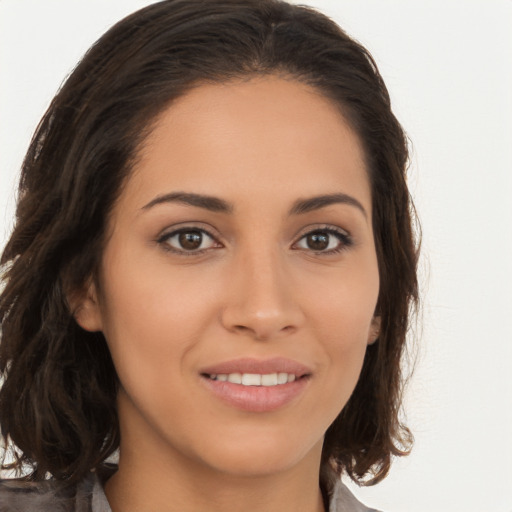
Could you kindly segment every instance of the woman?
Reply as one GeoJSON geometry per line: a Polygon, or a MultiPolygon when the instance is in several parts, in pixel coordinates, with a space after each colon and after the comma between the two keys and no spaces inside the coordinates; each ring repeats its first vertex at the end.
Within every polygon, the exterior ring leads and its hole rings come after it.
{"type": "Polygon", "coordinates": [[[402,379],[400,369],[410,308],[417,301],[416,248],[412,227],[412,207],[405,181],[406,137],[390,109],[389,96],[370,54],[327,18],[312,10],[273,0],[169,0],[152,5],[119,22],[92,47],[58,93],[39,126],[23,165],[15,229],[3,253],[4,284],[0,305],[2,327],[0,417],[3,437],[10,442],[14,461],[10,467],[26,474],[24,481],[4,481],[0,487],[1,510],[17,510],[169,511],[178,510],[324,511],[366,510],[338,480],[343,472],[358,483],[375,484],[387,475],[392,456],[407,454],[411,435],[398,419],[402,379]],[[119,450],[118,465],[105,461],[119,450]]]}

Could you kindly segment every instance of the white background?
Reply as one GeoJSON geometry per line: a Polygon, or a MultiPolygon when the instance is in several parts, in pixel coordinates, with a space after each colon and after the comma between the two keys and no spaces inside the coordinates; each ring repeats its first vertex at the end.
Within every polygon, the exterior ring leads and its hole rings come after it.
{"type": "MultiPolygon", "coordinates": [[[[416,370],[407,395],[407,416],[417,441],[410,458],[396,462],[387,480],[372,489],[355,489],[356,494],[369,505],[391,512],[512,512],[512,110],[512,0],[312,0],[308,3],[321,9],[370,49],[377,61],[392,96],[395,111],[413,142],[410,184],[423,226],[422,286],[424,295],[422,329],[417,335],[418,352],[416,370]]],[[[58,87],[87,48],[115,21],[151,1],[135,0],[0,0],[0,243],[12,226],[16,175],[33,130],[58,87]]]]}

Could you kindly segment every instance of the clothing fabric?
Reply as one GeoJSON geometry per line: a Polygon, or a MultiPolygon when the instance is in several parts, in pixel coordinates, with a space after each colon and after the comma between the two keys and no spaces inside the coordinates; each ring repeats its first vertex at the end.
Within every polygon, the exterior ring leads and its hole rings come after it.
{"type": "MultiPolygon", "coordinates": [[[[49,481],[35,483],[31,482],[22,482],[14,480],[0,480],[0,512],[112,512],[107,499],[103,490],[103,483],[109,475],[100,475],[92,473],[77,486],[66,486],[61,483],[49,481]]],[[[329,512],[379,512],[374,509],[368,508],[358,501],[342,482],[338,481],[334,488],[329,507],[329,512]]]]}

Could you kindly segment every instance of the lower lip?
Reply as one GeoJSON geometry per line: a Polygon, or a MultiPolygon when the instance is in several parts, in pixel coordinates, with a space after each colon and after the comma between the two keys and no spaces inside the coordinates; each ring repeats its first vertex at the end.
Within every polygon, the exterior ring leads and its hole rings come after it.
{"type": "Polygon", "coordinates": [[[218,381],[202,376],[201,379],[210,390],[220,399],[231,406],[245,411],[256,412],[269,412],[277,410],[295,400],[304,390],[309,380],[307,376],[303,377],[291,382],[274,386],[246,386],[225,381],[218,381]]]}

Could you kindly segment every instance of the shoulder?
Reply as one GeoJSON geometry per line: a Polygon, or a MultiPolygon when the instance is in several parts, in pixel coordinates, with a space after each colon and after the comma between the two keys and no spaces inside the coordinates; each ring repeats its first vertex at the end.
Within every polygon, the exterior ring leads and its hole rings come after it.
{"type": "Polygon", "coordinates": [[[0,483],[0,512],[48,512],[52,511],[59,512],[73,512],[72,503],[75,490],[72,486],[63,486],[53,482],[29,482],[17,480],[2,480],[0,483]]]}
{"type": "Polygon", "coordinates": [[[380,512],[375,509],[369,508],[362,504],[342,482],[339,479],[335,484],[330,502],[329,512],[380,512]]]}
{"type": "Polygon", "coordinates": [[[92,474],[78,484],[72,485],[62,482],[52,481],[32,482],[10,479],[0,481],[0,512],[91,512],[92,491],[96,476],[92,474]]]}
{"type": "Polygon", "coordinates": [[[0,479],[0,512],[111,512],[110,508],[103,491],[103,485],[110,476],[117,470],[117,465],[105,463],[89,474],[77,484],[54,480],[32,482],[15,479],[0,479]]]}

